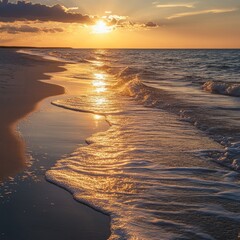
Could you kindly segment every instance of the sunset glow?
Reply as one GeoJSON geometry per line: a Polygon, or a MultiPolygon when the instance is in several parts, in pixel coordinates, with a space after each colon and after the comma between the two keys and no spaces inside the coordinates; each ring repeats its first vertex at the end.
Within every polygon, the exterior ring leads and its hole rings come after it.
{"type": "Polygon", "coordinates": [[[165,0],[157,1],[139,0],[124,4],[119,0],[109,2],[105,0],[100,2],[93,0],[84,0],[75,2],[50,0],[49,1],[33,0],[29,2],[0,0],[0,45],[5,46],[13,46],[56,47],[95,48],[240,48],[240,12],[238,0],[226,1],[222,0],[202,1],[198,0],[194,1],[169,1],[165,0]],[[25,39],[31,39],[31,41],[25,41],[25,39]]]}
{"type": "Polygon", "coordinates": [[[106,22],[102,21],[104,20],[99,20],[99,22],[98,20],[94,26],[93,25],[92,31],[93,33],[98,34],[105,34],[110,32],[114,29],[110,26],[107,26],[106,22]]]}

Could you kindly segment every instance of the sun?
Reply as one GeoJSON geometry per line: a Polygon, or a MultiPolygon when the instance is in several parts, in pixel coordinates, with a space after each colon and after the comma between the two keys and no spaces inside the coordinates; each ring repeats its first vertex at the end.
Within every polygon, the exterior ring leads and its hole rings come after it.
{"type": "Polygon", "coordinates": [[[94,26],[92,28],[92,32],[96,34],[105,34],[111,32],[113,30],[112,26],[108,26],[105,21],[101,20],[98,20],[94,26]]]}

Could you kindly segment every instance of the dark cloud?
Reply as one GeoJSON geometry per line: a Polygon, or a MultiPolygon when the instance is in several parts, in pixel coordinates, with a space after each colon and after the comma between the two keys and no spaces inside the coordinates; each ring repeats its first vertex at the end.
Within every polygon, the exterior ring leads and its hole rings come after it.
{"type": "Polygon", "coordinates": [[[152,27],[155,28],[159,26],[157,24],[152,22],[149,22],[145,24],[145,27],[149,27],[150,28],[152,27]]]}
{"type": "Polygon", "coordinates": [[[63,32],[63,29],[59,28],[52,28],[50,29],[46,28],[42,28],[34,27],[27,25],[16,26],[8,25],[3,25],[1,26],[0,27],[0,33],[4,33],[3,32],[10,34],[27,33],[37,33],[41,32],[50,33],[63,32]]]}
{"type": "Polygon", "coordinates": [[[48,28],[44,28],[39,30],[46,33],[53,33],[62,32],[65,31],[61,28],[50,28],[52,29],[48,28]]]}
{"type": "Polygon", "coordinates": [[[53,6],[49,6],[40,4],[34,4],[30,2],[20,1],[14,3],[10,3],[6,0],[2,0],[4,1],[0,1],[0,21],[5,22],[24,21],[28,20],[29,21],[51,21],[67,23],[91,23],[92,21],[90,17],[86,15],[83,15],[79,13],[73,13],[67,11],[68,9],[58,4],[53,6]]]}

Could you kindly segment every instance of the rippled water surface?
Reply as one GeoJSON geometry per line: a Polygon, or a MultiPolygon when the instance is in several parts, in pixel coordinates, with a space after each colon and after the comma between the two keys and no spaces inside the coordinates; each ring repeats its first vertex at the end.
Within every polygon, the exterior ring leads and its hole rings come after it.
{"type": "Polygon", "coordinates": [[[58,75],[58,78],[71,83],[75,93],[69,98],[60,98],[53,102],[54,105],[76,111],[92,112],[97,119],[104,115],[109,124],[109,130],[94,135],[87,139],[88,145],[75,150],[72,154],[59,160],[55,167],[47,172],[47,179],[71,191],[74,198],[110,215],[112,220],[112,239],[237,239],[240,225],[240,194],[238,169],[240,165],[240,120],[240,50],[80,50],[76,49],[50,50],[31,50],[35,54],[67,61],[66,71],[58,75]]]}

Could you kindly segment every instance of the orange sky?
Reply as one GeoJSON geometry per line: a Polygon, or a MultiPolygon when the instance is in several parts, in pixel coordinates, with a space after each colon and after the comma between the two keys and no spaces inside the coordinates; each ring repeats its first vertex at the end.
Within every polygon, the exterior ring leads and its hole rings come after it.
{"type": "MultiPolygon", "coordinates": [[[[80,2],[76,1],[68,2],[62,0],[61,5],[65,5],[65,7],[49,7],[54,5],[55,1],[34,1],[41,3],[46,11],[50,11],[50,15],[44,16],[41,15],[43,11],[38,9],[33,2],[30,7],[33,7],[33,14],[36,14],[36,18],[32,19],[25,15],[26,19],[18,18],[19,14],[25,6],[17,8],[14,1],[10,1],[6,6],[10,8],[9,13],[4,19],[0,20],[0,45],[13,45],[45,47],[66,47],[89,48],[240,48],[240,13],[239,9],[240,5],[237,0],[221,1],[210,0],[206,1],[153,1],[141,0],[137,1],[133,0],[130,4],[123,4],[119,1],[111,1],[103,0],[101,1],[89,0],[80,2]],[[107,30],[96,31],[95,22],[100,20],[103,21],[107,30]],[[86,15],[89,20],[75,20],[73,13],[77,14],[81,17],[86,15]]],[[[0,17],[1,15],[1,4],[0,6],[0,17]]]]}

